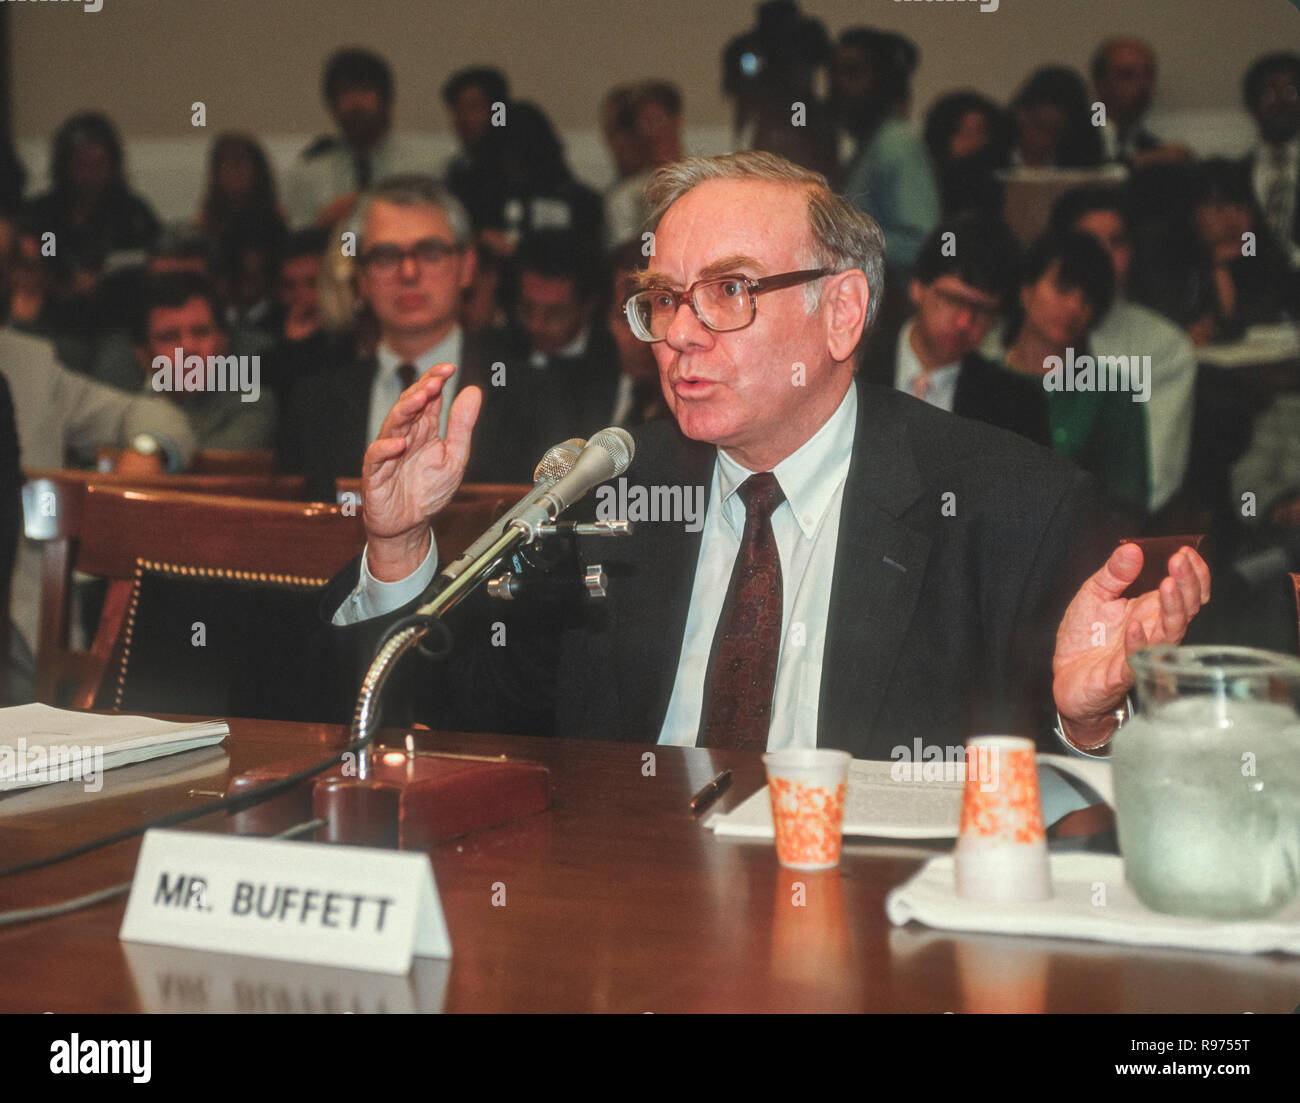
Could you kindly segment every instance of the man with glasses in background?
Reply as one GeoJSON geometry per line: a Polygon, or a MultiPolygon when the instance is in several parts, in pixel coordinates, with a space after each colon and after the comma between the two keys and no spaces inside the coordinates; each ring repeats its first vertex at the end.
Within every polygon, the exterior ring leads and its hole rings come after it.
{"type": "MultiPolygon", "coordinates": [[[[466,212],[450,191],[427,176],[391,177],[363,196],[351,226],[356,235],[356,294],[366,313],[358,320],[359,344],[378,329],[372,352],[355,346],[342,361],[294,382],[289,392],[278,447],[281,469],[306,475],[312,499],[334,500],[336,478],[358,478],[366,446],[378,436],[386,414],[406,388],[436,365],[444,365],[440,374],[448,400],[453,399],[467,373],[473,374],[473,351],[456,320],[461,294],[472,280],[474,260],[466,212]]],[[[438,431],[447,432],[446,409],[438,431]]]]}
{"type": "MultiPolygon", "coordinates": [[[[1210,592],[1208,570],[1192,550],[1179,550],[1158,593],[1121,598],[1141,568],[1141,552],[1131,544],[1098,558],[1088,532],[1090,489],[1086,476],[1042,448],[855,379],[855,352],[880,299],[884,240],[875,222],[828,189],[823,178],[768,153],[688,160],[659,170],[650,187],[656,250],[627,305],[629,324],[653,349],[672,418],[637,429],[635,459],[625,476],[634,489],[704,488],[703,524],[662,517],[641,524],[627,540],[575,537],[577,563],[601,562],[611,583],[607,599],[518,614],[508,625],[504,646],[493,646],[492,622],[504,615],[478,594],[452,616],[457,647],[443,666],[407,665],[400,692],[416,695],[419,719],[437,727],[753,750],[821,746],[884,760],[901,744],[958,745],[976,731],[1048,733],[1058,717],[1067,743],[1092,754],[1107,747],[1133,676],[1126,657],[1147,642],[1177,641],[1210,592]]],[[[396,616],[410,611],[439,568],[428,521],[450,500],[464,474],[482,394],[463,386],[440,433],[448,368],[436,366],[402,395],[367,452],[362,476],[368,548],[325,593],[342,647],[368,646],[396,616]]]]}
{"type": "Polygon", "coordinates": [[[1005,371],[976,351],[1001,313],[1007,296],[1018,287],[1018,245],[1010,229],[998,221],[966,214],[942,222],[923,242],[907,290],[915,312],[899,325],[872,332],[863,372],[867,380],[911,394],[942,409],[1004,428],[1049,448],[1050,436],[1047,402],[1042,387],[1005,371]]]}

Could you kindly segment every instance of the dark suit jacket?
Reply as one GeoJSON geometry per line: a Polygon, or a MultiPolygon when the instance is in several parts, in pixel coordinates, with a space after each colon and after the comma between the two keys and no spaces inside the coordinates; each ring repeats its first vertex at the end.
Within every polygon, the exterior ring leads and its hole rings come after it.
{"type": "MultiPolygon", "coordinates": [[[[1259,154],[1257,149],[1247,154],[1238,162],[1239,170],[1255,198],[1261,213],[1264,211],[1267,197],[1254,193],[1254,175],[1259,154]]],[[[1300,246],[1300,183],[1298,183],[1293,208],[1291,243],[1300,246]]],[[[1263,219],[1257,219],[1257,228],[1262,227],[1267,232],[1267,222],[1263,219]]]]}
{"type": "MultiPolygon", "coordinates": [[[[947,414],[905,395],[859,383],[859,416],[842,509],[823,663],[817,737],[819,746],[844,748],[861,757],[889,758],[891,749],[920,737],[926,744],[952,745],[977,732],[1046,733],[1051,723],[1051,662],[1056,626],[1071,595],[1100,560],[1092,536],[1095,501],[1088,477],[1058,457],[1018,437],[947,414]]],[[[604,602],[559,601],[548,607],[489,602],[480,591],[449,617],[457,645],[448,663],[434,668],[409,657],[385,695],[390,702],[418,701],[413,715],[435,727],[519,732],[647,743],[657,741],[675,680],[701,539],[677,523],[642,523],[632,537],[576,539],[576,563],[601,562],[610,580],[604,602]]],[[[684,438],[671,421],[638,428],[630,484],[710,487],[716,449],[684,438]]],[[[334,632],[337,650],[365,664],[382,629],[415,605],[389,616],[334,632]]],[[[356,584],[356,561],[332,581],[321,605],[327,619],[356,584]]]]}
{"type": "Polygon", "coordinates": [[[586,438],[611,422],[619,376],[618,346],[604,324],[594,320],[583,356],[551,359],[544,369],[531,367],[526,335],[511,327],[481,333],[477,356],[484,380],[485,402],[473,435],[470,473],[473,481],[526,483],[542,455],[554,444],[576,436],[586,438]]]}
{"type": "MultiPolygon", "coordinates": [[[[1014,432],[1046,447],[1052,447],[1048,407],[1045,393],[1033,383],[999,367],[973,351],[963,359],[954,396],[954,413],[1014,432]]],[[[862,375],[868,381],[887,388],[893,388],[897,367],[897,345],[900,332],[907,319],[901,319],[897,325],[871,334],[862,375]]]]}
{"type": "MultiPolygon", "coordinates": [[[[368,445],[371,390],[378,363],[376,356],[358,356],[355,346],[341,341],[330,346],[324,354],[333,361],[310,373],[300,374],[290,382],[280,416],[277,443],[277,461],[282,472],[305,475],[310,500],[334,501],[336,478],[359,478],[363,456],[368,445]]],[[[482,384],[481,360],[474,335],[465,334],[459,385],[482,384]]],[[[525,481],[528,473],[504,481],[525,481]]]]}

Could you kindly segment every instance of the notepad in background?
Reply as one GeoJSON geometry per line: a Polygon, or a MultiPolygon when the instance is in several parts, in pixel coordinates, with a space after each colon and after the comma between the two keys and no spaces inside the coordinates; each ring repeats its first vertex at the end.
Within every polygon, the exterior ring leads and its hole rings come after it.
{"type": "MultiPolygon", "coordinates": [[[[965,781],[965,763],[905,763],[856,759],[850,763],[843,829],[846,836],[909,839],[955,838],[958,834],[962,792],[965,781]],[[936,780],[925,780],[927,766],[931,776],[939,774],[936,780]]],[[[1108,762],[1039,754],[1038,761],[1044,823],[1050,825],[1068,813],[1103,802],[1112,803],[1111,767],[1108,762]]],[[[764,786],[729,813],[715,812],[704,824],[720,836],[769,839],[774,837],[769,796],[764,786]]]]}
{"type": "Polygon", "coordinates": [[[230,733],[226,721],[173,722],[135,716],[106,715],[58,709],[38,703],[0,709],[0,792],[74,780],[88,782],[87,790],[102,783],[101,771],[217,744],[230,733]]]}

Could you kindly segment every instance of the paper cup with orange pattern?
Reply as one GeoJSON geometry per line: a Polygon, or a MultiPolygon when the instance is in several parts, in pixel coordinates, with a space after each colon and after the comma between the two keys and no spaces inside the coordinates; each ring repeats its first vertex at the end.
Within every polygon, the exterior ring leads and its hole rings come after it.
{"type": "Polygon", "coordinates": [[[786,750],[762,755],[768,779],[778,860],[783,867],[802,870],[829,869],[839,864],[847,777],[851,755],[845,751],[815,750],[786,750]]]}
{"type": "Polygon", "coordinates": [[[979,902],[1020,903],[1047,900],[1052,895],[1047,847],[1040,802],[1035,747],[1032,739],[1008,736],[982,736],[968,740],[960,829],[954,857],[957,896],[979,902]]]}

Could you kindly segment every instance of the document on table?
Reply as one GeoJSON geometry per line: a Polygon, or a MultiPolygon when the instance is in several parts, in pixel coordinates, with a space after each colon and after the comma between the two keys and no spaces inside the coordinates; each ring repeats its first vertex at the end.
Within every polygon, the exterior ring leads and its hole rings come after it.
{"type": "Polygon", "coordinates": [[[82,780],[88,784],[99,784],[104,770],[220,743],[230,732],[226,721],[173,722],[128,715],[106,715],[53,708],[43,704],[35,703],[0,709],[0,792],[69,780],[82,780]]]}
{"type": "MultiPolygon", "coordinates": [[[[958,833],[965,776],[965,763],[854,760],[850,763],[844,815],[844,836],[908,839],[955,838],[958,833]]],[[[1050,824],[1071,810],[1113,800],[1109,762],[1039,754],[1038,759],[1045,823],[1050,824]]],[[[721,836],[773,839],[774,834],[768,790],[765,786],[728,813],[714,813],[704,824],[721,836]]]]}

